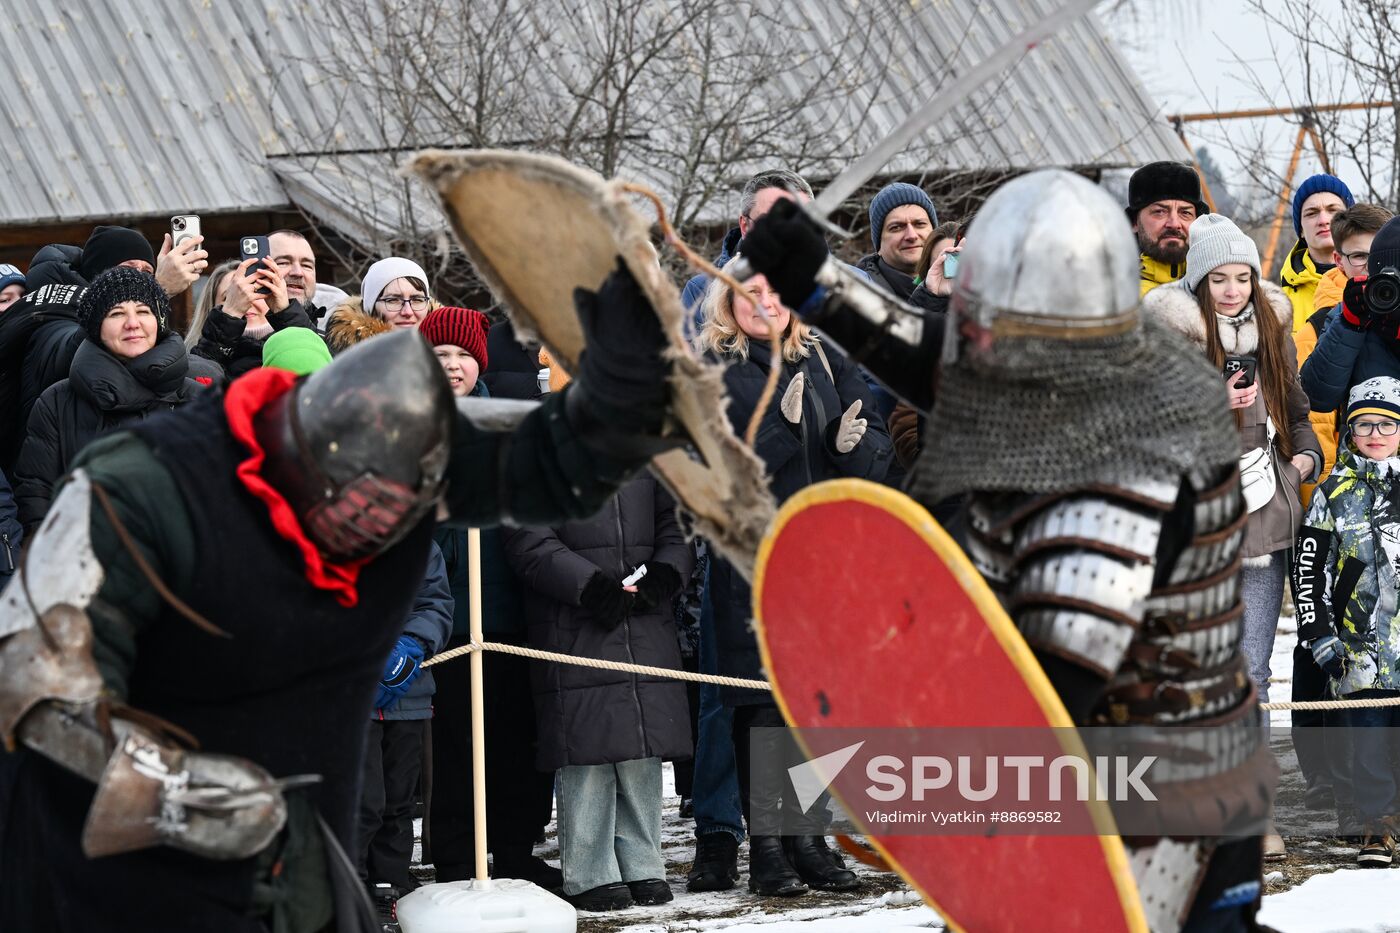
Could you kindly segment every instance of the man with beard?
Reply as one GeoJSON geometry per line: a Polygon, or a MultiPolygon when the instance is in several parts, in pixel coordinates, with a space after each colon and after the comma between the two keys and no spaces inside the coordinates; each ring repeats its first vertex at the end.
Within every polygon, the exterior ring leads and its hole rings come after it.
{"type": "Polygon", "coordinates": [[[1140,256],[1140,294],[1144,295],[1153,288],[1183,278],[1188,245],[1188,229],[1196,217],[1208,211],[1201,197],[1200,179],[1192,166],[1172,161],[1158,161],[1139,168],[1130,178],[1127,214],[1137,239],[1140,256]]]}
{"type": "MultiPolygon", "coordinates": [[[[1182,339],[1141,314],[1134,284],[1135,248],[1117,205],[1101,188],[1074,173],[1047,169],[1016,178],[991,195],[972,223],[950,300],[948,328],[844,275],[830,261],[819,228],[791,205],[777,204],[740,245],[740,254],[778,290],[781,299],[928,416],[928,439],[908,488],[926,506],[960,494],[968,497],[967,553],[997,595],[1076,725],[1208,726],[1225,753],[1156,788],[1166,821],[1188,816],[1193,833],[1124,838],[1152,933],[1183,929],[1219,933],[1253,931],[1261,890],[1261,840],[1234,833],[1260,824],[1270,811],[1273,762],[1259,726],[1258,700],[1240,651],[1240,549],[1246,512],[1238,474],[1239,439],[1216,371],[1182,339]],[[1064,288],[1046,289],[1047,276],[1064,282],[1064,288]],[[935,402],[933,373],[941,352],[935,402]]],[[[1170,213],[1138,232],[1157,243],[1181,223],[1183,212],[1198,207],[1186,175],[1159,166],[1135,183],[1139,211],[1165,200],[1170,213]]]]}
{"type": "Polygon", "coordinates": [[[675,443],[659,437],[669,409],[667,341],[645,295],[621,263],[596,292],[573,292],[586,345],[573,383],[525,414],[469,399],[456,406],[442,368],[419,333],[405,330],[368,340],[308,377],[264,366],[178,410],[100,439],[85,449],[0,604],[0,657],[7,688],[0,700],[0,737],[17,753],[0,756],[0,929],[65,932],[110,930],[311,933],[328,929],[356,933],[373,929],[372,912],[350,861],[366,718],[429,562],[435,513],[463,526],[554,522],[590,516],[657,451],[675,443]]]}

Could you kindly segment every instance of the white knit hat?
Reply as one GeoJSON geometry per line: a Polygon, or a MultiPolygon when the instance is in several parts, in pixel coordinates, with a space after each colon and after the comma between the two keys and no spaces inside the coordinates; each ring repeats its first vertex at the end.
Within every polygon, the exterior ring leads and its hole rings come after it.
{"type": "Polygon", "coordinates": [[[1189,244],[1183,281],[1187,289],[1193,291],[1206,276],[1221,265],[1240,262],[1248,265],[1262,278],[1261,265],[1257,245],[1229,219],[1219,214],[1209,213],[1197,218],[1189,227],[1189,244]]]}
{"type": "Polygon", "coordinates": [[[422,282],[426,290],[428,283],[428,276],[418,264],[406,258],[398,257],[390,257],[376,262],[368,269],[362,283],[361,295],[363,312],[373,314],[375,305],[383,291],[393,280],[406,277],[415,278],[422,282]]]}

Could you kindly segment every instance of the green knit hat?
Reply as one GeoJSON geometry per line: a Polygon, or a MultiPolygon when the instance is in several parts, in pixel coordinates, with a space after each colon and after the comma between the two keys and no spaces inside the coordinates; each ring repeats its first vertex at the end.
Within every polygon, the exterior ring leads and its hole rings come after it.
{"type": "Polygon", "coordinates": [[[272,334],[263,344],[263,365],[289,371],[299,376],[305,376],[315,372],[331,362],[331,355],[323,339],[315,330],[304,327],[290,327],[272,334]]]}

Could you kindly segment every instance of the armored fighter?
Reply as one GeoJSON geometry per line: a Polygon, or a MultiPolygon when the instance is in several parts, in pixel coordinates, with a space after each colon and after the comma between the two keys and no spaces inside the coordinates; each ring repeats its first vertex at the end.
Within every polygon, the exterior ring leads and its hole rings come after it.
{"type": "Polygon", "coordinates": [[[377,928],[353,866],[347,861],[366,722],[377,684],[424,572],[437,508],[464,524],[554,521],[591,514],[657,449],[669,399],[663,337],[654,312],[628,272],[618,269],[596,293],[575,292],[583,333],[591,339],[605,318],[609,339],[588,344],[573,384],[506,429],[491,403],[455,407],[442,369],[421,337],[409,331],[372,339],[305,380],[275,369],[260,369],[189,406],[94,443],[82,455],[0,603],[0,730],[11,753],[0,755],[0,929],[19,931],[357,931],[377,928]]]}
{"type": "Polygon", "coordinates": [[[1252,930],[1260,892],[1259,838],[1231,838],[1227,828],[1252,825],[1268,813],[1273,764],[1258,727],[1257,697],[1241,663],[1240,548],[1246,516],[1238,478],[1239,446],[1218,377],[1189,346],[1139,316],[1138,253],[1120,209],[1101,188],[1074,174],[1049,169],[1015,179],[991,195],[967,235],[946,321],[928,317],[855,279],[830,259],[817,225],[786,201],[757,223],[739,249],[754,271],[765,275],[785,301],[928,417],[923,454],[908,489],[924,505],[968,494],[968,553],[996,593],[1077,724],[1210,725],[1224,750],[1206,767],[1163,789],[1164,806],[1211,817],[1221,829],[1197,838],[1168,838],[1168,833],[1124,839],[1151,929],[1252,930]]]}

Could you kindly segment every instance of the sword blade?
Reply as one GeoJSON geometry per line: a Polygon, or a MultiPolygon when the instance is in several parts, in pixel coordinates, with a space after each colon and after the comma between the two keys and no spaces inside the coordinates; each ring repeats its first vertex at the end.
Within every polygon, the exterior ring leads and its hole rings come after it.
{"type": "Polygon", "coordinates": [[[808,214],[823,222],[867,181],[932,124],[965,100],[974,91],[1040,42],[1089,11],[1099,0],[1070,0],[1056,11],[1043,17],[999,47],[991,54],[938,90],[921,107],[910,113],[900,125],[837,175],[807,208],[808,214]]]}

